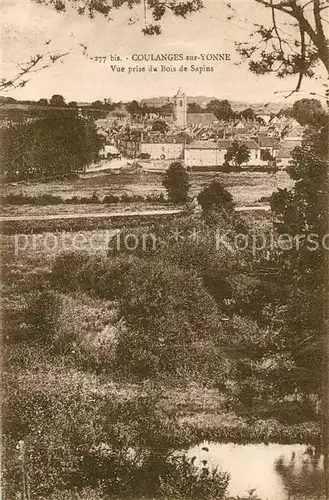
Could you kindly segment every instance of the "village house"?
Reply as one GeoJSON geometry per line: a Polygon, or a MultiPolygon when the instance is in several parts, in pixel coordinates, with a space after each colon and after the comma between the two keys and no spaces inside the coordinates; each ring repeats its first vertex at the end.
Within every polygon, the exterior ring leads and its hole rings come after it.
{"type": "Polygon", "coordinates": [[[282,140],[279,144],[279,148],[276,157],[276,164],[279,169],[284,169],[288,166],[293,164],[294,162],[292,155],[292,152],[296,146],[301,146],[301,139],[293,140],[289,138],[282,140]]]}
{"type": "MultiPolygon", "coordinates": [[[[190,144],[186,145],[184,154],[185,166],[189,168],[200,167],[215,167],[222,166],[225,161],[225,155],[228,149],[232,144],[232,139],[223,139],[216,141],[194,141],[190,144]]],[[[252,166],[267,165],[268,161],[262,160],[261,157],[261,148],[254,140],[250,139],[241,141],[241,143],[246,145],[249,151],[250,157],[249,161],[242,165],[244,166],[252,166]]]]}
{"type": "Polygon", "coordinates": [[[103,146],[104,147],[100,150],[99,155],[100,157],[104,159],[121,159],[121,155],[119,151],[114,145],[109,145],[107,144],[103,146]]]}
{"type": "Polygon", "coordinates": [[[208,112],[200,113],[192,113],[188,112],[187,115],[187,126],[190,127],[198,126],[205,127],[216,127],[219,125],[219,121],[213,114],[208,112]]]}
{"type": "Polygon", "coordinates": [[[166,159],[178,159],[183,157],[184,148],[184,144],[181,142],[177,142],[166,137],[165,141],[154,142],[144,141],[140,142],[139,147],[139,155],[149,155],[149,158],[158,160],[159,159],[165,160],[166,159]]]}
{"type": "Polygon", "coordinates": [[[176,160],[183,159],[187,168],[220,167],[225,163],[225,155],[234,140],[245,145],[249,151],[250,158],[241,167],[270,167],[276,165],[281,169],[293,163],[291,153],[296,145],[300,145],[303,129],[297,121],[289,116],[273,117],[268,114],[257,115],[265,120],[261,124],[253,119],[247,119],[231,120],[227,122],[219,121],[211,112],[189,113],[186,95],[180,88],[174,97],[172,112],[171,116],[161,117],[156,113],[136,117],[132,119],[125,108],[118,106],[108,114],[104,120],[97,120],[98,131],[105,136],[108,142],[116,146],[123,157],[153,160],[176,160]],[[158,120],[168,124],[162,129],[153,129],[154,123],[158,120]]]}
{"type": "Polygon", "coordinates": [[[184,156],[185,165],[187,168],[200,167],[206,167],[217,166],[222,165],[221,156],[221,152],[216,141],[194,141],[185,147],[184,156]]]}
{"type": "MultiPolygon", "coordinates": [[[[266,165],[268,163],[261,160],[260,152],[260,148],[258,144],[252,139],[237,141],[242,144],[243,144],[248,148],[250,156],[249,161],[243,164],[242,166],[256,166],[264,164],[266,165]]],[[[224,158],[228,148],[232,145],[233,141],[232,139],[223,139],[218,141],[218,146],[221,152],[221,159],[223,164],[225,160],[224,158]]]]}
{"type": "Polygon", "coordinates": [[[261,137],[258,139],[258,143],[260,148],[260,159],[264,161],[267,161],[271,159],[275,159],[277,155],[279,148],[280,139],[276,137],[261,137]]]}

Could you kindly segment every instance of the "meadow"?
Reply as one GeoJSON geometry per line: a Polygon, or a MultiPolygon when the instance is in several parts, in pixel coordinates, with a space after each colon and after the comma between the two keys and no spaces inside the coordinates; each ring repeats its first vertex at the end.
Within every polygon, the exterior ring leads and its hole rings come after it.
{"type": "MultiPolygon", "coordinates": [[[[69,181],[55,181],[44,183],[29,183],[25,182],[14,184],[7,184],[2,186],[1,196],[6,196],[10,194],[25,194],[31,196],[39,196],[45,194],[50,194],[61,197],[65,200],[74,196],[82,197],[87,196],[91,197],[96,192],[99,198],[110,194],[117,195],[140,195],[144,196],[165,193],[162,183],[163,173],[142,171],[138,172],[112,172],[105,175],[90,176],[69,181]]],[[[215,178],[221,181],[231,193],[237,206],[252,205],[257,204],[262,197],[269,197],[276,188],[292,187],[293,182],[285,171],[279,171],[274,174],[263,172],[242,171],[238,173],[208,172],[190,172],[191,193],[192,198],[196,195],[215,178]]]]}

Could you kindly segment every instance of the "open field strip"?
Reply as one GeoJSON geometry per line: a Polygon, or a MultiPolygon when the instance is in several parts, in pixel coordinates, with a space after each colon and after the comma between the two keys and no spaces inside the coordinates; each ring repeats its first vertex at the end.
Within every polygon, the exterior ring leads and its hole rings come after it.
{"type": "Polygon", "coordinates": [[[143,216],[166,215],[172,215],[181,213],[182,209],[163,209],[159,210],[134,211],[118,212],[110,212],[82,213],[74,214],[70,213],[64,214],[38,215],[5,216],[0,216],[0,221],[20,221],[47,220],[70,219],[78,219],[101,218],[111,218],[130,217],[143,216]]]}
{"type": "MultiPolygon", "coordinates": [[[[138,173],[113,172],[95,177],[80,178],[70,181],[63,181],[41,182],[36,183],[30,182],[6,184],[1,187],[2,197],[11,194],[24,194],[30,196],[38,196],[44,194],[50,194],[61,197],[65,200],[74,196],[91,196],[96,192],[99,198],[110,194],[120,196],[124,194],[144,196],[165,193],[165,190],[162,185],[163,173],[147,172],[136,172],[138,173]]],[[[243,171],[238,173],[208,172],[192,172],[189,177],[191,186],[190,194],[193,198],[207,185],[216,178],[229,190],[238,206],[255,205],[260,198],[270,196],[277,188],[291,188],[293,182],[285,171],[280,171],[275,174],[260,172],[243,171]]]]}
{"type": "MultiPolygon", "coordinates": [[[[105,212],[69,214],[60,214],[38,215],[5,216],[0,216],[0,221],[4,222],[7,221],[22,221],[47,220],[70,219],[110,218],[134,217],[141,216],[168,215],[175,215],[183,212],[183,209],[167,209],[155,210],[137,211],[115,212],[105,212]]],[[[235,208],[237,212],[267,211],[271,210],[269,205],[258,205],[256,206],[244,206],[235,208]]]]}

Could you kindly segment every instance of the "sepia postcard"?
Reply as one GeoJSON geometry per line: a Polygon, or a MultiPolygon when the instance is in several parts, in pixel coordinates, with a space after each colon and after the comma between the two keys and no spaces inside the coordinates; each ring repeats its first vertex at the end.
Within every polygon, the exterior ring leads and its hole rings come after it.
{"type": "Polygon", "coordinates": [[[329,5],[328,0],[2,0],[0,108],[1,186],[1,361],[2,382],[1,495],[6,500],[329,500],[329,188],[328,141],[329,5]]]}

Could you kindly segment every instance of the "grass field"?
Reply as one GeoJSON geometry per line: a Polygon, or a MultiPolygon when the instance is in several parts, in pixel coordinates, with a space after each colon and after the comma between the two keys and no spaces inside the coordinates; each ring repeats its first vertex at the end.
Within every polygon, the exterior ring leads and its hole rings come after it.
{"type": "Polygon", "coordinates": [[[106,205],[108,204],[78,204],[40,205],[3,205],[1,212],[2,216],[11,216],[58,215],[96,213],[103,214],[111,212],[118,213],[136,211],[144,211],[151,208],[154,210],[159,210],[163,209],[167,210],[177,208],[173,205],[168,203],[167,204],[155,203],[132,202],[130,203],[125,203],[106,205]]]}
{"type": "MultiPolygon", "coordinates": [[[[163,173],[143,172],[137,173],[131,173],[113,172],[103,175],[62,182],[57,181],[46,183],[26,183],[8,184],[2,186],[2,196],[21,193],[31,196],[37,196],[47,193],[67,199],[76,196],[90,196],[94,193],[101,197],[109,194],[118,195],[126,194],[133,195],[146,195],[164,193],[162,185],[163,173]]],[[[224,173],[212,172],[194,172],[190,174],[191,196],[197,195],[200,190],[216,178],[221,181],[233,196],[235,202],[238,206],[253,205],[261,198],[270,196],[274,190],[292,186],[293,182],[284,170],[274,174],[259,172],[224,173]]]]}

